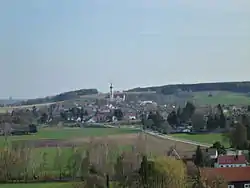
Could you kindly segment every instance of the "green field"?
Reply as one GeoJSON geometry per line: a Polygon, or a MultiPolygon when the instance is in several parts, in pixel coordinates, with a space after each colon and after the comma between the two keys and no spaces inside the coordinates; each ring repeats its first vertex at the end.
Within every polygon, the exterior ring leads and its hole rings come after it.
{"type": "MultiPolygon", "coordinates": [[[[54,147],[32,148],[29,157],[29,165],[28,169],[40,169],[39,165],[45,162],[47,164],[42,167],[42,172],[52,176],[54,175],[58,176],[59,173],[58,164],[65,169],[70,162],[73,156],[79,155],[77,153],[84,154],[87,146],[89,145],[87,141],[86,143],[77,147],[64,147],[58,148],[54,147]],[[57,156],[59,149],[61,152],[60,157],[57,156]],[[46,155],[46,159],[42,158],[46,155]]],[[[62,129],[48,128],[46,129],[40,129],[38,133],[34,135],[12,136],[8,136],[8,142],[26,140],[33,141],[43,139],[63,139],[68,140],[77,138],[98,137],[103,137],[111,135],[116,135],[136,133],[138,132],[138,130],[122,128],[121,129],[117,128],[68,128],[62,129]]],[[[31,188],[35,187],[38,188],[50,188],[55,187],[70,188],[72,187],[72,183],[33,183],[31,184],[0,184],[0,188],[20,188],[24,187],[31,188]]],[[[115,161],[118,154],[122,151],[129,150],[133,147],[125,145],[120,145],[117,147],[112,148],[113,157],[109,159],[115,161]]],[[[4,142],[4,137],[0,137],[1,144],[5,143],[4,142]]],[[[93,151],[96,151],[95,147],[93,151]]]]}
{"type": "Polygon", "coordinates": [[[193,135],[189,134],[182,133],[178,134],[174,134],[171,136],[176,137],[182,139],[194,141],[207,144],[212,144],[217,141],[219,141],[224,145],[227,147],[229,146],[229,143],[224,139],[223,135],[218,133],[202,134],[193,135]]]}
{"type": "MultiPolygon", "coordinates": [[[[72,182],[74,183],[69,182],[71,183],[34,183],[26,184],[22,183],[12,184],[0,184],[0,188],[73,188],[78,187],[77,184],[77,183],[72,182]]],[[[112,183],[111,186],[112,188],[112,183]]]]}
{"type": "Polygon", "coordinates": [[[201,105],[207,104],[211,105],[224,104],[229,105],[227,104],[241,105],[245,105],[250,104],[250,96],[248,96],[245,94],[236,93],[230,92],[217,91],[213,92],[210,93],[212,93],[212,97],[209,97],[208,94],[210,92],[194,92],[193,95],[194,95],[193,99],[196,103],[197,104],[203,104],[201,105]]]}
{"type": "MultiPolygon", "coordinates": [[[[9,136],[7,140],[10,146],[12,141],[30,140],[30,141],[34,140],[49,139],[56,139],[60,140],[61,139],[65,140],[69,139],[93,137],[103,137],[113,135],[129,134],[134,133],[138,133],[138,130],[122,128],[123,129],[115,128],[80,128],[74,129],[76,128],[69,129],[71,128],[63,129],[53,129],[47,128],[49,129],[41,129],[38,133],[33,135],[13,136],[9,136]]],[[[52,170],[54,167],[55,158],[57,153],[57,151],[56,147],[44,147],[42,148],[33,148],[32,151],[32,158],[35,158],[37,163],[40,163],[41,158],[44,153],[46,153],[47,157],[47,162],[48,162],[47,166],[48,170],[52,170]]],[[[60,149],[62,153],[63,157],[62,161],[63,160],[66,164],[67,161],[73,153],[74,152],[72,147],[61,147],[60,149]]],[[[86,149],[87,143],[83,144],[79,147],[78,145],[77,149],[83,151],[86,149]]],[[[3,135],[1,138],[0,136],[0,146],[4,146],[5,143],[3,135]]],[[[132,147],[126,146],[120,146],[118,149],[126,150],[131,148],[132,147]]]]}
{"type": "MultiPolygon", "coordinates": [[[[29,140],[35,139],[33,140],[42,139],[68,139],[78,137],[101,137],[111,135],[120,134],[124,134],[137,133],[138,131],[139,130],[122,128],[123,129],[115,128],[60,128],[47,128],[43,129],[39,129],[38,133],[33,135],[12,136],[7,137],[10,140],[24,140],[31,139],[29,140]]],[[[0,137],[0,143],[4,141],[4,137],[0,137]]]]}
{"type": "MultiPolygon", "coordinates": [[[[79,154],[84,155],[86,149],[89,145],[85,138],[94,137],[103,137],[113,135],[118,135],[136,133],[138,132],[138,130],[122,128],[121,129],[117,128],[71,128],[73,129],[68,128],[62,129],[49,128],[45,129],[41,129],[38,133],[34,135],[12,136],[8,136],[8,143],[15,141],[27,140],[32,142],[33,140],[52,139],[57,139],[70,140],[78,138],[84,138],[84,141],[80,143],[80,145],[76,147],[65,147],[61,146],[60,148],[54,147],[31,148],[31,152],[28,154],[29,160],[29,165],[28,169],[39,169],[41,164],[44,163],[42,172],[47,174],[54,175],[58,176],[59,172],[59,168],[58,165],[65,169],[70,162],[75,157],[79,154]],[[58,158],[58,151],[62,152],[58,158]]],[[[131,150],[133,147],[126,145],[117,145],[117,147],[109,147],[112,151],[112,158],[108,158],[114,162],[118,154],[122,151],[127,150],[131,150]]],[[[1,143],[3,147],[4,141],[4,137],[0,137],[1,143]]],[[[20,186],[24,186],[26,184],[20,184],[20,186]]],[[[36,184],[38,188],[41,186],[38,184],[36,184]]],[[[47,183],[46,186],[51,187],[47,183]]],[[[94,151],[99,149],[94,148],[94,151]]],[[[30,184],[31,187],[34,184],[30,184]]],[[[12,186],[17,186],[16,184],[12,186]]]]}
{"type": "Polygon", "coordinates": [[[15,184],[0,184],[0,188],[73,188],[72,183],[36,183],[26,184],[22,183],[19,183],[15,184]]]}

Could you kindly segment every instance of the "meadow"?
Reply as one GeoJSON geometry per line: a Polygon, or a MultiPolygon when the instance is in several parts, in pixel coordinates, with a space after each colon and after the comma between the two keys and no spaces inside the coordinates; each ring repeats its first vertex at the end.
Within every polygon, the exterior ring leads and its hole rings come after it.
{"type": "Polygon", "coordinates": [[[182,133],[178,134],[172,134],[171,136],[182,139],[187,140],[189,140],[206,144],[212,144],[217,141],[220,141],[224,146],[228,147],[229,145],[228,141],[224,138],[223,134],[219,133],[215,133],[201,134],[191,134],[182,133]]]}
{"type": "MultiPolygon", "coordinates": [[[[93,136],[95,137],[102,136],[106,136],[116,134],[121,134],[136,133],[139,131],[138,130],[127,128],[129,129],[123,128],[124,129],[112,128],[59,128],[55,127],[57,128],[43,128],[39,129],[38,133],[33,135],[32,135],[12,136],[8,138],[15,140],[20,139],[67,139],[75,137],[89,137],[93,136]]],[[[0,140],[1,138],[4,139],[1,136],[0,140]]]]}
{"type": "MultiPolygon", "coordinates": [[[[124,129],[110,128],[83,128],[85,129],[79,128],[43,128],[39,130],[37,134],[30,135],[14,136],[9,136],[8,139],[8,143],[10,143],[14,141],[31,140],[43,140],[47,139],[62,140],[74,138],[93,137],[102,137],[110,135],[123,134],[137,133],[138,131],[139,130],[130,129],[122,128],[124,129]]],[[[5,139],[6,138],[2,136],[1,138],[0,136],[0,147],[4,145],[5,139]]]]}
{"type": "Polygon", "coordinates": [[[212,95],[210,98],[208,95],[209,92],[194,92],[193,95],[194,95],[193,100],[194,100],[196,104],[205,105],[216,105],[220,104],[231,105],[229,104],[236,105],[246,105],[250,104],[250,96],[249,96],[246,94],[229,92],[221,91],[215,91],[210,93],[212,93],[212,95]]]}
{"type": "Polygon", "coordinates": [[[22,183],[19,183],[15,184],[4,184],[0,185],[1,188],[72,188],[74,187],[72,183],[32,183],[28,184],[22,183]]]}
{"type": "Polygon", "coordinates": [[[13,147],[22,147],[24,146],[32,149],[32,158],[35,159],[36,163],[41,163],[45,154],[47,159],[46,170],[53,171],[55,165],[54,164],[56,156],[59,150],[62,154],[63,158],[63,162],[66,164],[71,156],[73,155],[76,149],[83,151],[86,149],[89,143],[94,140],[97,142],[104,142],[103,138],[107,140],[111,143],[115,140],[120,146],[116,148],[118,153],[122,149],[126,149],[130,147],[125,145],[127,141],[123,142],[127,138],[135,136],[139,130],[122,128],[123,129],[113,128],[47,128],[43,129],[40,129],[37,134],[30,135],[14,136],[8,136],[7,141],[4,136],[0,137],[0,145],[3,149],[4,146],[13,147]],[[118,138],[122,142],[116,141],[118,138]],[[124,143],[124,146],[120,145],[124,143]]]}
{"type": "MultiPolygon", "coordinates": [[[[82,160],[81,156],[86,157],[86,151],[88,151],[92,163],[102,167],[103,156],[106,152],[107,156],[105,159],[111,165],[115,164],[117,158],[121,153],[126,152],[146,153],[150,156],[166,155],[170,148],[174,146],[180,155],[184,156],[191,155],[197,147],[192,145],[159,138],[154,136],[148,135],[134,129],[118,128],[47,128],[45,129],[40,129],[38,133],[34,135],[10,136],[7,138],[9,146],[14,148],[17,146],[25,146],[21,152],[25,151],[24,157],[20,153],[16,153],[20,156],[15,160],[19,161],[21,166],[24,165],[28,166],[28,174],[37,173],[41,178],[43,174],[50,177],[58,177],[62,170],[68,173],[75,160],[78,166],[82,160]]],[[[64,188],[72,187],[72,183],[57,183],[53,184],[49,183],[33,183],[29,184],[4,184],[0,185],[2,188],[29,187],[45,188],[56,187],[60,187],[64,188]]],[[[4,137],[0,137],[1,145],[4,146],[5,141],[4,137]]],[[[1,160],[3,160],[4,155],[1,155],[1,160]]],[[[18,161],[15,165],[19,165],[18,161]]]]}
{"type": "MultiPolygon", "coordinates": [[[[123,129],[113,128],[46,128],[44,129],[40,129],[38,133],[33,135],[12,136],[4,137],[5,136],[0,137],[0,146],[4,147],[7,142],[9,148],[16,146],[23,146],[23,142],[30,150],[28,157],[30,169],[36,168],[45,162],[46,163],[43,167],[42,171],[48,175],[52,176],[59,173],[59,168],[57,160],[61,160],[59,165],[63,165],[60,168],[66,168],[71,161],[73,156],[79,153],[84,153],[89,146],[90,142],[103,143],[109,141],[111,145],[115,140],[121,139],[121,142],[118,142],[119,146],[117,147],[113,147],[113,149],[116,154],[116,156],[123,151],[131,149],[124,140],[132,138],[138,134],[138,130],[122,128],[123,129]],[[60,150],[60,157],[57,156],[60,150]]],[[[68,183],[34,183],[26,184],[22,183],[12,184],[1,184],[0,186],[4,188],[20,188],[24,187],[31,188],[35,187],[40,188],[60,187],[61,188],[71,188],[73,184],[72,182],[68,183]]],[[[24,164],[28,161],[23,161],[24,164]]],[[[94,144],[90,146],[94,147],[94,144]]]]}

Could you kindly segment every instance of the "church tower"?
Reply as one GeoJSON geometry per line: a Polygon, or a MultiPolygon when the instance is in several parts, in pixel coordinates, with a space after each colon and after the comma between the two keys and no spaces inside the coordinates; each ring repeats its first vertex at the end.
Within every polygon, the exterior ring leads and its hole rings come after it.
{"type": "Polygon", "coordinates": [[[110,99],[112,102],[113,98],[113,86],[111,82],[110,87],[110,99]]]}

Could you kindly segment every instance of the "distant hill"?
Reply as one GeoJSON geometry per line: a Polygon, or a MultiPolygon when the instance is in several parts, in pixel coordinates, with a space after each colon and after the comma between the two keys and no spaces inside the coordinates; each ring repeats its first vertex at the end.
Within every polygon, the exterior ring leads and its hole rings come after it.
{"type": "Polygon", "coordinates": [[[207,83],[187,84],[173,84],[171,85],[157,86],[140,88],[140,87],[128,90],[128,92],[139,92],[154,91],[157,93],[167,95],[171,95],[181,90],[182,91],[202,92],[205,91],[223,91],[241,93],[250,93],[250,81],[245,81],[241,82],[227,82],[207,83]]]}
{"type": "Polygon", "coordinates": [[[0,105],[10,105],[23,101],[20,99],[21,100],[18,99],[0,99],[0,105]]]}
{"type": "Polygon", "coordinates": [[[41,98],[31,99],[24,101],[19,101],[13,104],[14,105],[30,105],[37,104],[50,103],[63,101],[68,100],[77,99],[81,97],[82,96],[87,95],[98,94],[98,90],[96,89],[81,89],[79,90],[71,91],[58,94],[58,95],[47,97],[41,98]]]}
{"type": "MultiPolygon", "coordinates": [[[[192,100],[193,99],[199,101],[205,101],[204,96],[206,96],[206,103],[214,103],[215,98],[208,98],[207,93],[203,93],[206,92],[222,91],[223,93],[215,94],[219,101],[224,97],[223,92],[231,92],[235,93],[246,94],[250,94],[250,81],[245,81],[241,82],[226,82],[208,83],[186,84],[174,84],[170,85],[156,86],[140,88],[140,87],[127,90],[126,92],[131,92],[134,94],[128,95],[128,98],[135,95],[136,91],[137,92],[136,96],[141,98],[146,97],[145,100],[156,100],[155,98],[160,99],[157,101],[163,101],[165,102],[171,100],[171,101],[176,99],[170,99],[163,96],[168,96],[173,95],[174,97],[178,97],[183,98],[183,96],[179,96],[181,91],[190,91],[198,93],[198,96],[193,96],[192,100]]],[[[3,105],[30,105],[50,103],[56,102],[78,100],[82,100],[84,96],[89,97],[92,95],[96,97],[95,95],[99,93],[97,89],[82,89],[78,90],[61,93],[57,95],[48,97],[33,99],[25,100],[27,101],[14,100],[10,102],[9,100],[0,100],[0,105],[2,101],[3,105]]],[[[250,99],[244,100],[239,103],[250,103],[250,99]]],[[[232,96],[230,96],[229,102],[232,101],[232,96]]],[[[245,98],[250,95],[244,95],[245,98]]],[[[233,96],[234,100],[235,98],[237,97],[233,96]]]]}

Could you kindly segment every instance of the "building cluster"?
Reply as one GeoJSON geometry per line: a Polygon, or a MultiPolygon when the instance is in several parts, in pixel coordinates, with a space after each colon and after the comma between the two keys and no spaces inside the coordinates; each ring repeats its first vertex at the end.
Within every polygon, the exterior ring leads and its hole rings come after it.
{"type": "MultiPolygon", "coordinates": [[[[212,161],[214,161],[212,167],[207,168],[209,167],[200,168],[201,175],[206,181],[213,180],[220,178],[222,178],[228,184],[228,188],[250,188],[250,168],[247,157],[248,155],[242,151],[229,151],[224,155],[218,155],[218,151],[216,149],[210,148],[205,151],[212,161]]],[[[207,182],[211,184],[216,183],[214,182],[207,182]]]]}

